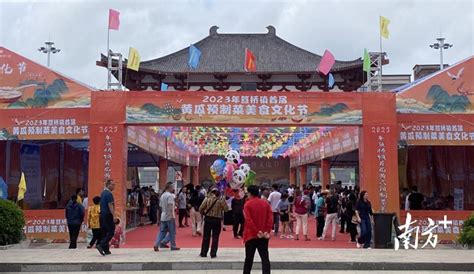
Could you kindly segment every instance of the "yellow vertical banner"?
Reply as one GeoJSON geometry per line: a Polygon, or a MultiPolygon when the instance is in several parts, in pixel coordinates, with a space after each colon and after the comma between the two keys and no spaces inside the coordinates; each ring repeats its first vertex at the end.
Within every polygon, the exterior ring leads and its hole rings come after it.
{"type": "Polygon", "coordinates": [[[389,35],[388,24],[389,26],[390,20],[382,16],[380,16],[380,35],[385,38],[388,39],[389,35]]]}

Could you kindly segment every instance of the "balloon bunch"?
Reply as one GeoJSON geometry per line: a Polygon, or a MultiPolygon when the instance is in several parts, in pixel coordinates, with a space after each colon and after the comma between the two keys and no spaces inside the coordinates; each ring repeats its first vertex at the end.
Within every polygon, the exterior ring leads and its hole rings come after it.
{"type": "Polygon", "coordinates": [[[238,152],[234,150],[229,150],[225,155],[226,160],[220,159],[215,160],[210,168],[210,172],[212,177],[217,184],[219,191],[224,192],[228,185],[233,189],[241,189],[244,185],[247,186],[253,185],[255,182],[256,173],[251,170],[250,166],[242,161],[238,152]]]}

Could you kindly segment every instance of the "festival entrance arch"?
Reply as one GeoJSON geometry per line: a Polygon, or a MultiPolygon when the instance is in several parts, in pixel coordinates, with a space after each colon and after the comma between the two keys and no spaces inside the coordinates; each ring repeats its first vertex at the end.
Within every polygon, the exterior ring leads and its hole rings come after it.
{"type": "Polygon", "coordinates": [[[369,190],[374,211],[399,213],[398,165],[397,152],[397,127],[395,94],[391,93],[354,92],[348,93],[304,92],[215,92],[211,91],[203,92],[178,91],[174,92],[107,92],[93,92],[91,102],[90,125],[89,196],[93,197],[101,192],[104,180],[110,178],[116,181],[115,201],[117,209],[123,217],[126,209],[127,126],[244,126],[248,127],[295,126],[359,126],[359,178],[361,190],[369,190]]]}

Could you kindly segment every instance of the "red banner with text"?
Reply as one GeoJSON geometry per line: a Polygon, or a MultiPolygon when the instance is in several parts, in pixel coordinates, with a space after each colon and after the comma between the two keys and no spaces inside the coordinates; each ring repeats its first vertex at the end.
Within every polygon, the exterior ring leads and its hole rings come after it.
{"type": "Polygon", "coordinates": [[[34,140],[47,139],[51,140],[58,139],[87,139],[89,136],[89,108],[78,108],[76,109],[16,109],[0,110],[0,140],[34,140]]]}
{"type": "Polygon", "coordinates": [[[335,93],[309,92],[301,93],[290,92],[286,93],[264,92],[170,92],[163,93],[137,92],[127,92],[127,123],[132,124],[156,123],[161,124],[237,124],[241,125],[252,124],[304,125],[317,124],[326,124],[357,125],[362,123],[362,113],[361,102],[362,94],[354,93],[335,93]]]}
{"type": "MultiPolygon", "coordinates": [[[[32,239],[44,239],[58,241],[69,241],[69,233],[64,209],[59,210],[23,210],[25,221],[24,232],[27,238],[32,239]]],[[[78,241],[83,243],[86,239],[87,225],[86,217],[81,227],[78,241]]]]}
{"type": "Polygon", "coordinates": [[[449,146],[453,145],[466,146],[474,146],[474,115],[457,114],[453,115],[441,114],[398,114],[397,117],[399,129],[399,140],[404,141],[409,145],[429,145],[433,146],[438,145],[449,146]]]}

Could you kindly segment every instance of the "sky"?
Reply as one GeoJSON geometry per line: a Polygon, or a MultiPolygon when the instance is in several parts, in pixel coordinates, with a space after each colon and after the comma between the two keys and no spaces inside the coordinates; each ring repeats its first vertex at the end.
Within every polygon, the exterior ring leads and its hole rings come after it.
{"type": "Polygon", "coordinates": [[[119,10],[121,23],[118,31],[110,31],[110,48],[127,56],[130,45],[140,52],[142,61],[158,58],[179,50],[206,37],[212,25],[219,26],[218,33],[267,33],[266,25],[274,25],[278,36],[297,46],[320,55],[327,49],[331,51],[337,60],[352,60],[361,57],[365,47],[370,51],[378,51],[380,46],[379,37],[379,14],[389,19],[390,39],[383,39],[383,51],[387,52],[390,64],[383,67],[384,74],[411,74],[414,64],[439,64],[439,51],[428,47],[441,35],[454,46],[444,52],[444,63],[452,64],[473,55],[474,34],[474,1],[470,0],[374,0],[370,1],[348,0],[281,1],[247,0],[236,1],[232,0],[116,1],[80,0],[72,1],[10,1],[0,0],[0,45],[46,66],[46,55],[37,50],[47,40],[54,41],[61,52],[51,57],[51,65],[53,69],[96,88],[102,89],[106,87],[107,73],[105,68],[96,66],[101,53],[106,53],[107,39],[108,8],[119,10]]]}

